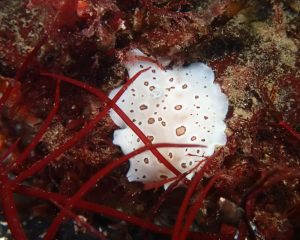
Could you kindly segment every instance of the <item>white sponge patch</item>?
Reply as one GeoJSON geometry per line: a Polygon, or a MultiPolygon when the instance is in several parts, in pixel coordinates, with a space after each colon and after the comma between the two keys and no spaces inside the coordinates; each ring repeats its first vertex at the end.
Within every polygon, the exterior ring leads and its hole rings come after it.
{"type": "MultiPolygon", "coordinates": [[[[130,77],[142,69],[151,67],[151,69],[141,74],[129,87],[117,102],[117,104],[135,124],[136,124],[152,143],[165,143],[198,144],[205,145],[207,148],[163,148],[157,150],[180,172],[185,172],[192,168],[200,161],[206,157],[212,155],[217,145],[224,145],[226,142],[226,136],[224,132],[226,127],[224,121],[228,108],[228,101],[226,96],[222,93],[218,84],[214,83],[214,74],[211,68],[202,63],[194,63],[186,67],[174,66],[172,70],[162,70],[156,64],[145,61],[134,61],[126,63],[126,67],[130,77]]],[[[161,163],[156,158],[149,150],[144,152],[130,159],[130,168],[127,175],[129,181],[153,182],[176,176],[161,163]]],[[[113,143],[121,147],[124,155],[144,146],[143,142],[139,138],[122,120],[113,110],[109,113],[112,119],[120,128],[114,132],[114,136],[113,143]]],[[[144,56],[139,50],[135,50],[130,53],[133,55],[144,56]]],[[[112,91],[109,97],[113,98],[120,88],[117,88],[112,91]]]]}

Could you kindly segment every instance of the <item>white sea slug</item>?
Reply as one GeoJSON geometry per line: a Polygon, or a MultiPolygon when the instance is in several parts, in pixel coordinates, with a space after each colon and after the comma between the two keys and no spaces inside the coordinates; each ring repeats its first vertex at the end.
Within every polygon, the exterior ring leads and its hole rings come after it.
{"type": "MultiPolygon", "coordinates": [[[[224,119],[228,109],[228,101],[226,96],[222,93],[218,84],[214,83],[214,73],[212,69],[203,63],[193,63],[186,67],[175,66],[170,70],[162,70],[154,63],[148,61],[138,60],[125,62],[130,77],[142,69],[151,67],[151,69],[143,73],[133,82],[122,96],[116,103],[127,115],[153,143],[168,143],[197,144],[206,145],[206,148],[162,148],[157,150],[180,172],[183,173],[194,167],[197,163],[206,157],[212,155],[216,146],[225,144],[226,140],[224,119]]],[[[152,182],[164,180],[166,178],[171,178],[175,176],[172,172],[156,159],[156,158],[149,150],[130,159],[130,168],[127,174],[128,181],[152,182]]],[[[113,110],[109,113],[112,119],[120,128],[114,132],[113,143],[121,147],[124,154],[129,153],[145,145],[132,130],[131,130],[113,110]]],[[[131,54],[137,56],[146,56],[138,50],[133,50],[131,54]]],[[[113,98],[121,87],[111,91],[109,98],[113,98]]]]}

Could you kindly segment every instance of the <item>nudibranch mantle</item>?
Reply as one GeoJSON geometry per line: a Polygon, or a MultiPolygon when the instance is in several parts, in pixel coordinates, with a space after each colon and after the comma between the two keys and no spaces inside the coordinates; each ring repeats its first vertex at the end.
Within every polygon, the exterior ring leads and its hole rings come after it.
{"type": "MultiPolygon", "coordinates": [[[[224,121],[228,108],[228,99],[222,92],[220,86],[214,82],[214,72],[210,67],[202,63],[194,63],[185,67],[179,66],[175,66],[170,70],[163,70],[154,63],[150,61],[142,60],[146,58],[136,58],[136,60],[124,62],[130,78],[139,71],[151,66],[151,69],[141,74],[129,87],[116,103],[147,137],[153,143],[167,143],[198,144],[205,145],[205,148],[162,148],[158,150],[178,171],[182,173],[191,169],[200,161],[214,153],[216,146],[225,145],[226,141],[226,137],[225,133],[226,125],[224,121]]],[[[174,177],[175,175],[161,163],[157,159],[150,151],[146,151],[130,159],[130,166],[127,176],[129,181],[151,182],[160,181],[165,179],[174,177]]],[[[112,109],[110,115],[115,124],[120,128],[114,132],[113,143],[121,147],[124,154],[127,154],[145,145],[138,137],[112,109]]],[[[136,56],[146,56],[138,50],[132,50],[130,53],[133,58],[136,56]]],[[[109,96],[112,99],[122,86],[113,90],[109,96]]],[[[191,177],[193,173],[188,176],[191,177]]]]}

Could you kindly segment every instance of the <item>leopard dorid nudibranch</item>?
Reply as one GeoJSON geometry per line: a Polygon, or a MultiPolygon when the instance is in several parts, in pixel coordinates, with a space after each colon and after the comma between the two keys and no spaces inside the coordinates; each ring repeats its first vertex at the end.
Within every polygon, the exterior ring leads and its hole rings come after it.
{"type": "MultiPolygon", "coordinates": [[[[179,172],[183,173],[194,167],[198,162],[213,154],[216,146],[226,144],[226,139],[225,130],[226,126],[224,121],[228,108],[228,101],[226,96],[222,93],[219,85],[214,82],[214,72],[210,67],[202,63],[193,63],[186,67],[175,66],[170,70],[163,70],[150,61],[137,60],[145,58],[136,57],[136,60],[125,63],[130,78],[139,71],[151,66],[151,69],[141,74],[129,87],[117,102],[117,104],[127,115],[153,143],[168,143],[197,144],[206,145],[206,148],[163,148],[158,150],[179,172]]],[[[174,177],[175,175],[161,163],[156,158],[150,151],[146,151],[130,159],[130,168],[127,174],[128,181],[152,182],[159,181],[174,177]]],[[[124,154],[127,154],[145,145],[138,137],[121,119],[112,109],[110,115],[112,119],[120,128],[114,132],[113,143],[121,147],[124,154]]],[[[133,57],[145,55],[138,50],[134,50],[130,53],[133,57]]],[[[111,92],[109,97],[113,98],[122,86],[111,92]]]]}

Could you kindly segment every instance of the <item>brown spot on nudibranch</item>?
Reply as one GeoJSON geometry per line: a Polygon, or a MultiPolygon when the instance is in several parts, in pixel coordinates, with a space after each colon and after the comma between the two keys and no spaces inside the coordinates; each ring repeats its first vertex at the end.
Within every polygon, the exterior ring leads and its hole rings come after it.
{"type": "Polygon", "coordinates": [[[153,124],[155,121],[155,119],[151,117],[151,118],[148,119],[148,124],[153,124]]]}
{"type": "Polygon", "coordinates": [[[173,108],[175,108],[175,110],[181,110],[182,109],[182,105],[177,105],[173,108]]]}
{"type": "Polygon", "coordinates": [[[147,137],[151,142],[155,139],[154,138],[153,136],[147,136],[147,137]]]}
{"type": "Polygon", "coordinates": [[[144,163],[147,164],[149,163],[149,159],[148,158],[144,158],[144,163]]]}
{"type": "Polygon", "coordinates": [[[151,91],[153,91],[155,88],[155,86],[150,86],[149,89],[151,91]]]}
{"type": "Polygon", "coordinates": [[[144,110],[148,109],[148,106],[144,104],[143,104],[139,107],[141,111],[144,110]]]}
{"type": "Polygon", "coordinates": [[[177,136],[181,136],[185,134],[186,130],[186,127],[185,126],[181,126],[176,129],[176,134],[177,136]]]}

